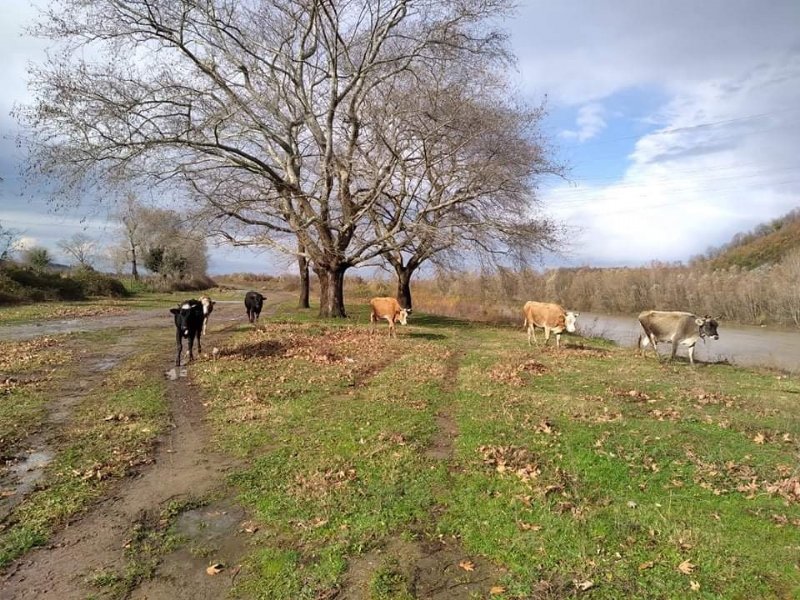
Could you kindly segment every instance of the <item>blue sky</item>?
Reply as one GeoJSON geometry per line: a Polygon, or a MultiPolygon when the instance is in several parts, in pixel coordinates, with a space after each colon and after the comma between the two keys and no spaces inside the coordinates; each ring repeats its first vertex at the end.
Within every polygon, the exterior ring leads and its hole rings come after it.
{"type": "MultiPolygon", "coordinates": [[[[539,193],[543,213],[569,224],[568,245],[562,255],[547,258],[546,265],[638,265],[653,261],[683,261],[800,205],[800,3],[796,0],[648,0],[567,0],[561,2],[522,0],[516,18],[505,23],[518,63],[513,76],[521,93],[534,105],[545,97],[549,113],[543,128],[570,169],[568,180],[543,180],[539,193]]],[[[27,0],[3,0],[0,7],[0,55],[3,59],[0,86],[0,224],[22,231],[29,241],[57,251],[56,242],[80,230],[105,241],[114,235],[103,213],[53,212],[46,197],[25,197],[18,174],[22,153],[14,145],[15,124],[9,113],[13,104],[27,101],[25,63],[43,58],[43,42],[21,36],[21,26],[35,15],[27,0]]],[[[222,248],[212,250],[211,269],[215,273],[235,271],[282,272],[291,266],[291,259],[222,248]]]]}

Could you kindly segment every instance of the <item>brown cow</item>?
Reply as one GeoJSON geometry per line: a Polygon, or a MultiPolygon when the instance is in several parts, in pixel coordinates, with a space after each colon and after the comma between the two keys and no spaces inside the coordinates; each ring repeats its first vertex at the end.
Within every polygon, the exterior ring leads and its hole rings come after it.
{"type": "Polygon", "coordinates": [[[523,306],[524,321],[523,326],[527,328],[529,346],[532,338],[538,344],[535,335],[535,327],[544,328],[545,336],[545,346],[548,343],[551,331],[556,334],[556,346],[560,348],[560,337],[562,332],[566,331],[570,333],[575,332],[575,323],[579,313],[566,311],[558,304],[529,301],[523,306]]]}
{"type": "Polygon", "coordinates": [[[396,332],[395,323],[399,321],[403,325],[407,325],[407,317],[411,310],[402,308],[397,300],[391,297],[377,297],[370,300],[371,311],[370,318],[370,322],[372,326],[371,334],[375,332],[376,322],[381,319],[386,319],[389,324],[389,337],[396,336],[396,332]]]}

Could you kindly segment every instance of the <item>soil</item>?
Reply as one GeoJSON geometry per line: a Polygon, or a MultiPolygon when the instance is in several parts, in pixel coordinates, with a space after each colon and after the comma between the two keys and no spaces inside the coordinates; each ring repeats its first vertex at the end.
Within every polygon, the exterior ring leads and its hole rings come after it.
{"type": "MultiPolygon", "coordinates": [[[[36,598],[69,599],[100,595],[102,591],[89,585],[87,577],[100,571],[123,572],[126,564],[124,546],[132,527],[146,514],[156,514],[171,501],[202,498],[223,487],[225,475],[234,465],[231,460],[209,450],[209,433],[205,425],[201,398],[186,376],[190,366],[166,371],[172,426],[170,432],[160,441],[154,463],[145,467],[135,476],[119,482],[108,496],[71,522],[51,540],[50,545],[30,552],[10,567],[0,581],[0,595],[4,600],[36,598]]],[[[227,575],[208,576],[204,570],[210,560],[231,565],[245,552],[245,538],[239,531],[239,520],[246,516],[241,508],[229,502],[223,506],[208,507],[182,515],[188,528],[193,518],[204,519],[215,538],[194,540],[215,555],[190,558],[175,553],[164,558],[156,577],[134,593],[137,598],[220,598],[231,585],[235,569],[230,567],[227,575]]],[[[126,332],[107,354],[94,356],[83,362],[79,377],[51,402],[45,427],[20,446],[28,450],[28,461],[38,453],[52,453],[51,443],[69,420],[72,407],[103,378],[103,374],[135,350],[141,335],[148,328],[173,326],[170,314],[163,309],[107,319],[84,319],[85,324],[73,331],[97,330],[99,321],[106,327],[130,327],[134,322],[137,328],[126,332]]],[[[204,354],[208,352],[246,318],[240,302],[220,303],[216,305],[209,323],[209,334],[203,339],[204,354]]],[[[30,325],[25,329],[15,325],[13,333],[4,328],[5,339],[24,339],[52,332],[30,325]]],[[[166,343],[162,362],[152,368],[162,370],[172,364],[174,357],[173,344],[166,343]]],[[[272,294],[265,308],[288,298],[286,294],[272,294]]]]}

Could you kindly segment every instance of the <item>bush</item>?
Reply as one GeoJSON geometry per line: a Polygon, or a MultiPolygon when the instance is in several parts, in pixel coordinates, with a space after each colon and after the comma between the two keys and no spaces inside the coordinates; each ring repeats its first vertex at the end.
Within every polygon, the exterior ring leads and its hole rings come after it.
{"type": "Polygon", "coordinates": [[[13,303],[61,300],[80,300],[85,298],[83,287],[79,282],[73,279],[56,273],[46,272],[40,272],[13,264],[5,264],[0,274],[0,302],[13,303]]]}
{"type": "Polygon", "coordinates": [[[85,295],[92,296],[101,296],[118,298],[130,295],[122,282],[115,278],[98,272],[90,268],[79,268],[71,273],[71,278],[78,282],[83,288],[85,295]]]}

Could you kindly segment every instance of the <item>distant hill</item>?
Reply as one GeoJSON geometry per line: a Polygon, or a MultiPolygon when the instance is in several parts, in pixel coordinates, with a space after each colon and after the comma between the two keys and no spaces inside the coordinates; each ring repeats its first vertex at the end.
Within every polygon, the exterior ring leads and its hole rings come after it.
{"type": "Polygon", "coordinates": [[[728,243],[718,248],[710,250],[703,258],[715,269],[729,268],[735,266],[745,269],[753,269],[763,265],[777,263],[787,254],[793,250],[800,247],[800,209],[796,209],[786,215],[768,223],[760,225],[751,232],[738,234],[728,243]]]}

